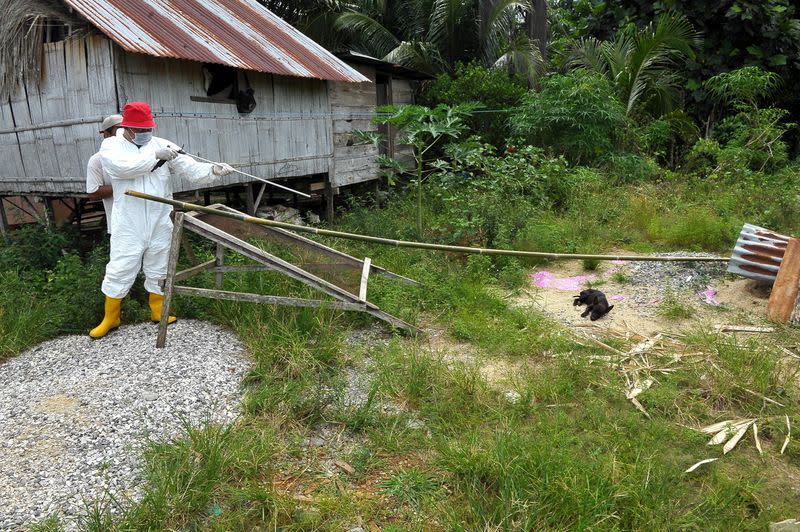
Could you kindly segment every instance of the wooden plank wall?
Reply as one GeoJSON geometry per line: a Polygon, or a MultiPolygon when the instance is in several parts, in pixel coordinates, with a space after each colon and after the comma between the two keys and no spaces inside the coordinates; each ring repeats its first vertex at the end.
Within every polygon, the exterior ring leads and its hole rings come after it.
{"type": "Polygon", "coordinates": [[[88,159],[98,149],[101,140],[97,132],[100,118],[118,109],[114,87],[114,59],[111,41],[98,35],[44,44],[42,78],[38,84],[23,86],[7,101],[0,103],[0,130],[39,125],[44,127],[32,130],[0,134],[0,193],[72,193],[85,191],[85,170],[88,159]],[[89,119],[89,123],[49,127],[45,124],[77,118],[89,119]]]}
{"type": "Polygon", "coordinates": [[[378,167],[376,160],[378,149],[372,145],[347,145],[353,141],[353,130],[377,131],[378,127],[372,123],[371,116],[375,111],[377,97],[375,84],[376,74],[374,66],[350,65],[372,81],[368,83],[359,83],[329,82],[329,96],[333,118],[334,171],[331,177],[332,186],[337,187],[372,180],[377,177],[378,167]]]}
{"type": "MultiPolygon", "coordinates": [[[[394,105],[406,105],[415,103],[414,94],[414,89],[411,80],[399,79],[393,78],[391,81],[392,101],[394,105]]],[[[396,131],[392,130],[390,134],[392,135],[392,141],[390,144],[393,152],[392,156],[404,163],[409,169],[415,166],[411,146],[395,143],[396,131]]]]}
{"type": "MultiPolygon", "coordinates": [[[[157,124],[155,134],[184,146],[185,150],[211,160],[227,162],[242,170],[267,179],[292,177],[328,172],[333,156],[327,82],[319,80],[286,77],[254,72],[247,73],[257,104],[253,112],[246,115],[239,114],[234,104],[192,101],[190,97],[205,97],[204,80],[201,63],[126,53],[117,49],[119,67],[117,74],[120,101],[146,101],[151,104],[157,124]]],[[[239,174],[231,174],[218,182],[219,186],[253,181],[239,174]]],[[[177,180],[174,191],[186,191],[199,188],[184,180],[177,180]]]]}

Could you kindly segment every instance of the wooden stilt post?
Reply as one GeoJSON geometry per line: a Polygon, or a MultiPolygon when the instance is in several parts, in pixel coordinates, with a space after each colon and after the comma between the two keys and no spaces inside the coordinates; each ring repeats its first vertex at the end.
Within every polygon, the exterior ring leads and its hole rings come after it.
{"type": "Polygon", "coordinates": [[[175,281],[175,276],[179,254],[181,247],[181,240],[184,217],[184,213],[176,212],[174,217],[173,228],[170,250],[165,281],[163,286],[164,298],[158,329],[158,334],[156,347],[161,348],[165,347],[169,314],[175,281]]]}
{"type": "Polygon", "coordinates": [[[256,216],[258,210],[264,194],[266,187],[266,183],[263,183],[261,186],[259,191],[255,199],[252,216],[256,216]]]}
{"type": "Polygon", "coordinates": [[[5,211],[3,203],[4,201],[4,197],[0,196],[0,232],[4,238],[7,238],[8,226],[8,222],[5,211]]]}
{"type": "Polygon", "coordinates": [[[245,184],[246,206],[246,211],[249,215],[254,216],[255,214],[255,201],[254,184],[252,183],[245,184]]]}
{"type": "Polygon", "coordinates": [[[791,238],[789,241],[770,295],[767,308],[767,317],[771,320],[786,323],[790,322],[797,323],[800,319],[800,311],[798,297],[800,290],[800,239],[791,238]]]}
{"type": "Polygon", "coordinates": [[[332,222],[334,218],[334,192],[330,177],[330,173],[325,176],[325,187],[324,191],[325,203],[325,218],[327,222],[332,222]]]}
{"type": "Polygon", "coordinates": [[[211,202],[210,197],[210,192],[208,191],[204,191],[203,194],[204,199],[204,203],[206,206],[210,205],[211,202]]]}
{"type": "MultiPolygon", "coordinates": [[[[217,243],[215,262],[215,267],[222,267],[224,264],[224,257],[225,247],[221,243],[217,243]]],[[[215,273],[215,288],[219,291],[222,287],[223,283],[223,272],[219,270],[215,273]]]]}
{"type": "Polygon", "coordinates": [[[55,227],[55,214],[53,202],[52,198],[48,196],[42,198],[44,203],[45,215],[48,226],[55,227]]]}

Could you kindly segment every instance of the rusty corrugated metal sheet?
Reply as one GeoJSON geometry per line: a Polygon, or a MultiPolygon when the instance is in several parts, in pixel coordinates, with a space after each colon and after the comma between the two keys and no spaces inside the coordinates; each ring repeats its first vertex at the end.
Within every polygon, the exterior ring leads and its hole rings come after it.
{"type": "Polygon", "coordinates": [[[790,237],[776,233],[760,227],[749,224],[745,224],[736,243],[727,271],[752,279],[767,282],[774,282],[781,264],[790,237]]]}
{"type": "Polygon", "coordinates": [[[365,82],[369,80],[299,31],[253,0],[64,0],[68,4],[124,49],[131,52],[139,52],[159,57],[168,57],[228,65],[234,67],[289,76],[353,82],[365,82]]]}

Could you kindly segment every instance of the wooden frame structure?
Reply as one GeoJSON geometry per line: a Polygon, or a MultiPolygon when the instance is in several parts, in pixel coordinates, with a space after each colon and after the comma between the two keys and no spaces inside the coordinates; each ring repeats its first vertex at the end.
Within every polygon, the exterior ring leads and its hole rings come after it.
{"type": "MultiPolygon", "coordinates": [[[[252,235],[262,235],[270,239],[301,247],[336,261],[325,265],[332,269],[339,267],[360,270],[361,275],[358,294],[353,293],[277,256],[262,249],[226,231],[226,223],[231,224],[231,219],[195,212],[189,213],[175,212],[172,237],[166,278],[163,283],[164,299],[158,330],[157,347],[164,347],[166,343],[167,325],[172,299],[176,295],[183,295],[216,299],[301,307],[315,307],[364,312],[388,323],[393,327],[408,332],[416,331],[413,326],[398,318],[383,311],[367,300],[368,276],[373,273],[408,284],[419,285],[416,281],[393,273],[372,264],[369,258],[361,260],[312,240],[283,229],[233,221],[247,226],[247,232],[252,235]],[[223,274],[231,272],[249,272],[253,271],[276,271],[330,296],[334,300],[308,299],[226,291],[222,290],[223,274]],[[216,243],[216,255],[214,259],[198,264],[183,231],[195,233],[216,243]],[[215,272],[215,289],[196,288],[177,284],[195,275],[209,271],[215,272]],[[242,265],[225,265],[224,260],[226,248],[252,260],[256,264],[242,265]],[[194,265],[182,271],[177,271],[177,264],[182,247],[194,265]]],[[[210,207],[217,210],[238,213],[232,208],[217,204],[210,207]]]]}

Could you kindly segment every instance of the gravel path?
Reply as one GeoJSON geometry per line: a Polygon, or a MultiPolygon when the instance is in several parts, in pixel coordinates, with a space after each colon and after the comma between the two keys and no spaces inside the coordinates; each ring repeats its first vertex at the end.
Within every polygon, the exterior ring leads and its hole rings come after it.
{"type": "Polygon", "coordinates": [[[184,419],[195,425],[206,420],[223,423],[236,419],[241,397],[240,382],[249,365],[245,349],[233,334],[212,324],[191,320],[180,320],[169,328],[166,349],[155,349],[156,326],[148,323],[122,327],[101,340],[93,341],[87,336],[68,336],[45,342],[0,365],[0,530],[18,530],[53,513],[61,514],[69,529],[76,527],[75,518],[85,512],[86,504],[108,489],[113,493],[135,496],[139,476],[138,459],[147,438],[166,438],[180,433],[184,419]]]}

